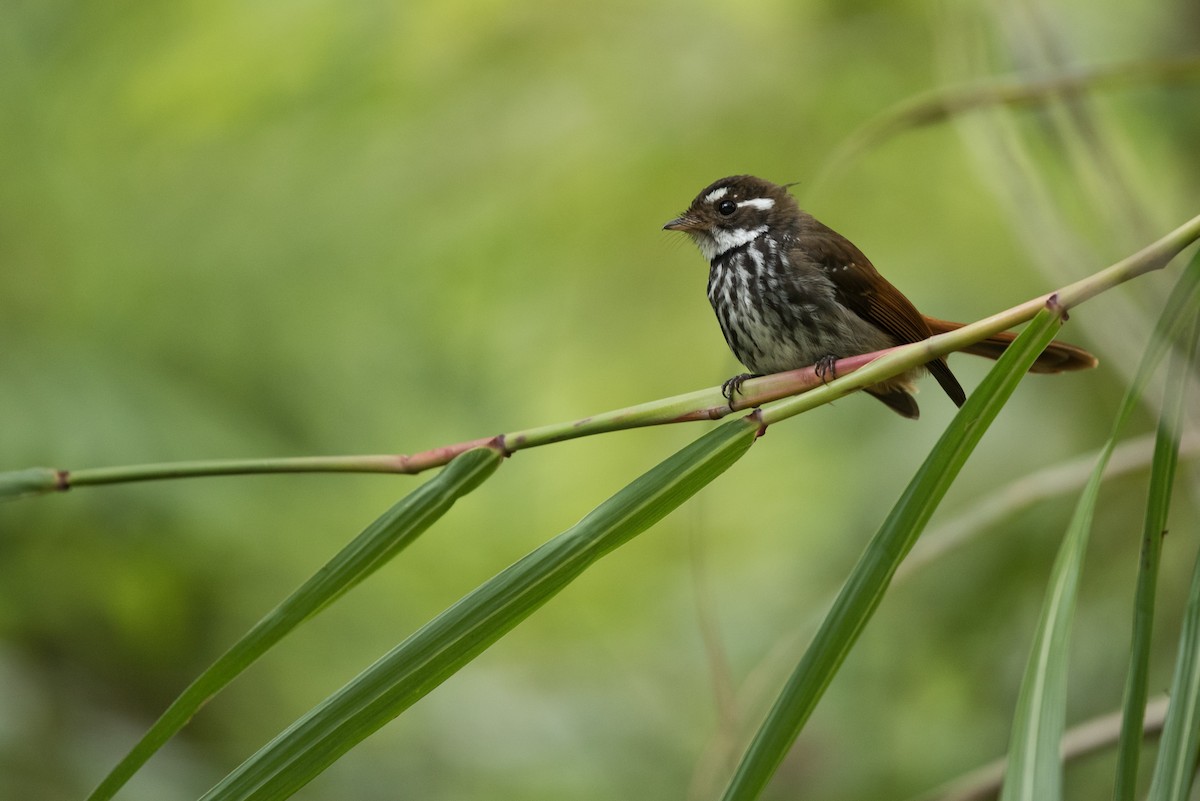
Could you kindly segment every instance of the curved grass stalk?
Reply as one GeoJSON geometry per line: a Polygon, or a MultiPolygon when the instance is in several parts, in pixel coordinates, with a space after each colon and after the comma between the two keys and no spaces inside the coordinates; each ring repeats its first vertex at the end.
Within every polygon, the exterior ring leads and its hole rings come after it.
{"type": "Polygon", "coordinates": [[[814,196],[826,186],[837,180],[850,164],[887,140],[907,131],[941,122],[960,114],[998,106],[1019,107],[1041,105],[1047,98],[1088,93],[1098,89],[1148,83],[1157,85],[1200,78],[1200,58],[1194,57],[1147,60],[1082,69],[1046,78],[1035,79],[1007,77],[965,86],[947,88],[925,93],[901,102],[872,118],[845,138],[809,183],[808,195],[814,196]]]}
{"type": "Polygon", "coordinates": [[[769,425],[968,346],[991,335],[1030,321],[1048,302],[1067,310],[1131,278],[1159,269],[1200,236],[1199,215],[1147,247],[1093,275],[953,331],[917,343],[838,360],[834,370],[838,378],[825,384],[810,367],[746,381],[736,403],[730,405],[715,387],[579,419],[448,445],[410,455],[401,454],[201,461],[72,470],[37,468],[0,473],[0,500],[65,491],[74,487],[205,476],[300,472],[361,472],[412,474],[444,465],[459,454],[476,447],[491,447],[507,454],[570,439],[631,428],[691,421],[720,419],[729,413],[804,393],[764,414],[763,422],[769,425]]]}

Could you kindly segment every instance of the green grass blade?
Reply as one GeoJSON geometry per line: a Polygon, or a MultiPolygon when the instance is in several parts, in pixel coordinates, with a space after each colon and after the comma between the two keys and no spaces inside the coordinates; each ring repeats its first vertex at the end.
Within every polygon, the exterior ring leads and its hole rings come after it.
{"type": "Polygon", "coordinates": [[[285,730],[203,796],[206,801],[241,799],[282,799],[291,795],[360,741],[408,708],[550,599],[599,558],[651,526],[724,471],[747,451],[759,432],[756,414],[723,424],[651,469],[588,514],[584,519],[475,589],[285,730]]]}
{"type": "MultiPolygon", "coordinates": [[[[1119,433],[1134,410],[1143,389],[1182,326],[1189,320],[1200,283],[1200,258],[1194,259],[1180,278],[1157,325],[1138,370],[1120,406],[1109,437],[1075,509],[1053,567],[1046,596],[1018,698],[1001,801],[1054,801],[1062,796],[1060,745],[1065,725],[1067,681],[1067,651],[1079,577],[1104,470],[1118,441],[1119,433]]],[[[1136,717],[1140,726],[1143,714],[1139,710],[1136,717]]]]}
{"type": "Polygon", "coordinates": [[[863,553],[809,647],[743,757],[725,793],[726,801],[755,799],[772,776],[882,598],[894,572],[911,547],[972,451],[1030,366],[1059,329],[1059,315],[1044,309],[1004,354],[951,423],[863,553]]]}
{"type": "MultiPolygon", "coordinates": [[[[1102,468],[1097,467],[1084,490],[1054,564],[1034,640],[1034,644],[1021,685],[1010,743],[1001,801],[1052,801],[1061,798],[1061,771],[1059,748],[1065,726],[1065,709],[1067,685],[1067,652],[1079,578],[1099,488],[1102,468]]],[[[1106,462],[1115,438],[1106,449],[1101,463],[1106,462]]]]}
{"type": "Polygon", "coordinates": [[[1129,669],[1124,696],[1124,711],[1118,746],[1118,764],[1114,793],[1114,801],[1135,801],[1143,731],[1143,719],[1148,693],[1148,673],[1162,539],[1165,530],[1179,454],[1186,391],[1189,377],[1189,365],[1193,362],[1200,316],[1195,316],[1191,338],[1186,352],[1175,350],[1167,375],[1167,386],[1155,440],[1155,449],[1152,463],[1137,583],[1129,669]]]}
{"type": "MultiPolygon", "coordinates": [[[[1195,568],[1181,635],[1175,672],[1170,693],[1171,699],[1159,749],[1149,797],[1149,801],[1185,801],[1189,796],[1197,762],[1200,757],[1200,557],[1195,568]]],[[[1189,344],[1188,360],[1184,364],[1193,364],[1200,330],[1200,314],[1197,314],[1189,344]]],[[[1179,368],[1175,400],[1182,411],[1187,370],[1179,368]]],[[[1159,535],[1165,528],[1166,499],[1159,501],[1163,507],[1160,527],[1154,532],[1159,535]]],[[[1170,483],[1168,479],[1163,494],[1169,499],[1170,483]]],[[[1173,433],[1178,436],[1178,426],[1173,433]]]]}
{"type": "Polygon", "coordinates": [[[483,448],[463,453],[439,473],[388,510],[278,606],[265,616],[242,638],[181,693],[143,737],[91,794],[90,801],[112,798],[134,773],[212,697],[284,636],[382,566],[450,509],[455,501],[478,486],[498,467],[504,457],[496,450],[483,448]]]}
{"type": "Polygon", "coordinates": [[[1200,754],[1200,558],[1198,558],[1194,571],[1170,696],[1171,700],[1159,746],[1159,754],[1148,797],[1148,801],[1188,801],[1196,764],[1200,754]]]}

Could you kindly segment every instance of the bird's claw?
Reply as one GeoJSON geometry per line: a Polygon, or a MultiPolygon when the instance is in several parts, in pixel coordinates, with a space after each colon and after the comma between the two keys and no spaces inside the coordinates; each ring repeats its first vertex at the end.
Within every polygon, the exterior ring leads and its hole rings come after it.
{"type": "Polygon", "coordinates": [[[836,365],[838,357],[832,354],[828,354],[818,359],[814,365],[814,372],[824,385],[830,381],[837,378],[836,365]]]}
{"type": "Polygon", "coordinates": [[[725,381],[722,386],[722,394],[732,407],[734,400],[734,395],[741,393],[742,384],[747,380],[757,377],[755,374],[747,373],[741,373],[725,381]]]}

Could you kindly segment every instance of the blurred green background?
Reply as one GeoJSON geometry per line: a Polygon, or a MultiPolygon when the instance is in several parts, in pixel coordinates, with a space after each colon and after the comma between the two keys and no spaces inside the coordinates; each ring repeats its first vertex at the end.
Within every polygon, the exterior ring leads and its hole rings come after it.
{"type": "MultiPolygon", "coordinates": [[[[1194,0],[1029,2],[501,2],[497,0],[113,3],[6,0],[0,21],[0,468],[81,467],[199,458],[409,451],[570,418],[720,383],[736,371],[703,294],[707,266],[687,241],[659,229],[709,181],[740,171],[789,182],[809,210],[853,240],[928,314],[973,320],[1100,268],[1200,212],[1200,94],[1196,83],[1130,85],[1044,110],[985,111],[892,138],[817,187],[811,181],[850,132],[914,93],[985,77],[1194,54],[1200,15],[1194,0]]],[[[483,656],[302,791],[299,799],[582,799],[711,797],[842,577],[954,410],[930,381],[915,425],[857,396],[773,428],[743,462],[673,516],[606,560],[483,656]]],[[[93,786],[186,683],[338,548],[422,478],[362,476],[223,478],[88,490],[0,506],[0,798],[77,799],[93,786]]],[[[905,798],[1001,754],[1044,583],[1072,498],[1040,502],[894,588],[768,792],[768,798],[905,798]]],[[[548,538],[706,427],[682,426],[617,434],[521,453],[400,558],[284,643],[214,701],[127,789],[124,799],[192,799],[300,714],[470,588],[548,538]]],[[[1091,374],[1029,380],[1000,417],[933,523],[972,509],[993,487],[1099,446],[1169,276],[1157,275],[1078,309],[1064,335],[1097,351],[1103,366],[1091,374]]],[[[1138,473],[1109,486],[1084,580],[1069,723],[1119,706],[1144,485],[1138,473]]],[[[1163,648],[1151,689],[1163,690],[1198,518],[1180,496],[1164,567],[1163,648]]],[[[1080,799],[1107,785],[1108,763],[1101,757],[1070,770],[1068,784],[1080,799]]],[[[962,357],[952,363],[969,392],[988,365],[962,357]]]]}

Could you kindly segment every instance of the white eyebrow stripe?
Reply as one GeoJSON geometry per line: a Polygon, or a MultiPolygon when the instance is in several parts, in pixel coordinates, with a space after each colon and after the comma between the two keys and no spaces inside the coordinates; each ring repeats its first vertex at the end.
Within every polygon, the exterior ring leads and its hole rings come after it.
{"type": "Polygon", "coordinates": [[[728,187],[723,186],[713,190],[704,197],[704,201],[707,203],[712,203],[724,197],[728,192],[728,187]]]}
{"type": "Polygon", "coordinates": [[[738,207],[751,206],[760,210],[766,211],[774,207],[775,201],[770,198],[755,198],[742,201],[738,203],[738,207]]]}

